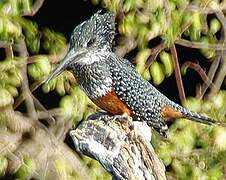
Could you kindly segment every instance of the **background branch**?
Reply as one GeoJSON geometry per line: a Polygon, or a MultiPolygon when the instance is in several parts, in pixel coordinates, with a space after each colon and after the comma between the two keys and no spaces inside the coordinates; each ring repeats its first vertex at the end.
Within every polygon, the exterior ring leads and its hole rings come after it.
{"type": "Polygon", "coordinates": [[[44,2],[44,0],[35,0],[35,1],[31,10],[32,11],[24,12],[23,16],[34,16],[42,6],[44,2]]]}
{"type": "Polygon", "coordinates": [[[181,75],[180,68],[178,60],[176,48],[174,44],[173,44],[171,48],[170,47],[171,54],[172,52],[173,59],[175,70],[175,76],[178,89],[179,93],[179,96],[182,103],[184,102],[186,98],[185,94],[182,80],[181,75]]]}

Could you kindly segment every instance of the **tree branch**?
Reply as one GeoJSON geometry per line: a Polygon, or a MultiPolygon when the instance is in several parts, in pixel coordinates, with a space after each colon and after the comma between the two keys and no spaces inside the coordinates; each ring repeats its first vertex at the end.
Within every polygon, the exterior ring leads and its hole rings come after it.
{"type": "Polygon", "coordinates": [[[128,37],[121,39],[121,43],[124,45],[119,45],[116,47],[115,48],[115,53],[121,57],[123,57],[128,53],[137,47],[137,43],[133,36],[129,37],[128,37]]]}
{"type": "Polygon", "coordinates": [[[34,164],[35,168],[34,172],[31,172],[31,178],[27,177],[26,179],[59,179],[59,173],[56,168],[56,162],[59,161],[64,164],[71,168],[76,175],[77,178],[83,180],[84,179],[90,180],[89,171],[80,161],[79,156],[68,147],[63,141],[58,139],[38,126],[36,125],[37,121],[23,115],[19,112],[13,110],[11,106],[6,109],[1,111],[4,120],[6,121],[5,124],[0,132],[1,141],[0,144],[0,155],[8,158],[7,170],[6,174],[11,175],[15,173],[23,162],[24,157],[31,158],[34,164]],[[50,164],[46,167],[45,164],[50,164]]]}
{"type": "Polygon", "coordinates": [[[216,75],[215,81],[214,82],[214,86],[211,88],[209,96],[210,94],[210,96],[218,92],[219,91],[224,80],[226,75],[226,61],[225,57],[222,57],[221,61],[221,65],[216,75]]]}
{"type": "Polygon", "coordinates": [[[0,41],[0,48],[7,48],[12,45],[12,42],[6,41],[0,41]]]}
{"type": "Polygon", "coordinates": [[[24,11],[23,16],[34,16],[42,6],[44,2],[44,0],[35,0],[35,1],[31,10],[32,11],[26,12],[25,13],[24,11]]]}
{"type": "Polygon", "coordinates": [[[186,61],[182,66],[186,68],[190,68],[196,71],[202,79],[204,81],[204,85],[205,83],[208,87],[211,86],[211,87],[215,85],[212,83],[212,79],[211,81],[202,67],[200,65],[190,61],[186,61]]]}
{"type": "Polygon", "coordinates": [[[164,43],[161,43],[152,49],[150,50],[152,51],[150,56],[148,58],[145,65],[146,68],[149,68],[154,61],[154,59],[155,61],[158,55],[166,46],[164,43]]]}
{"type": "Polygon", "coordinates": [[[186,98],[184,90],[184,88],[181,76],[180,67],[179,65],[177,53],[175,45],[173,44],[170,50],[173,57],[174,64],[175,70],[175,76],[178,89],[179,93],[179,96],[182,103],[184,102],[186,98]]]}
{"type": "Polygon", "coordinates": [[[87,121],[83,121],[75,130],[70,131],[70,134],[74,142],[76,150],[81,153],[86,155],[99,161],[102,165],[113,177],[113,179],[121,179],[140,180],[147,179],[152,180],[156,179],[160,180],[164,180],[166,179],[164,166],[155,153],[153,148],[150,143],[151,137],[151,131],[149,127],[145,123],[139,122],[132,122],[131,119],[132,118],[120,116],[111,116],[105,115],[98,118],[92,118],[93,114],[87,121]]]}
{"type": "Polygon", "coordinates": [[[175,43],[186,47],[200,49],[209,49],[222,50],[226,50],[226,48],[224,44],[208,44],[203,42],[199,42],[191,41],[184,39],[181,38],[177,40],[176,39],[175,43]]]}
{"type": "MultiPolygon", "coordinates": [[[[28,114],[31,118],[36,119],[37,119],[37,116],[32,97],[29,87],[29,84],[27,74],[27,64],[25,64],[22,68],[21,73],[23,78],[22,81],[21,89],[22,93],[24,93],[25,98],[25,102],[28,114]]],[[[20,57],[26,58],[26,61],[29,55],[27,49],[26,44],[24,40],[25,39],[20,39],[20,40],[17,45],[16,43],[14,46],[14,49],[19,53],[20,57]]]]}
{"type": "MultiPolygon", "coordinates": [[[[214,59],[210,67],[207,75],[210,81],[213,82],[213,79],[217,71],[218,67],[220,63],[221,57],[222,57],[220,53],[218,52],[217,56],[215,57],[215,61],[214,59]]],[[[201,87],[201,95],[200,93],[199,99],[202,99],[204,95],[209,87],[210,84],[203,83],[203,85],[201,87]]]]}

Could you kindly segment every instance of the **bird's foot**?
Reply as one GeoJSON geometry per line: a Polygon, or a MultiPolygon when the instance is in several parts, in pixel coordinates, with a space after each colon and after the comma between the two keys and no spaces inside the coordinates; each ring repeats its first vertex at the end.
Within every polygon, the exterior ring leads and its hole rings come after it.
{"type": "Polygon", "coordinates": [[[127,114],[125,113],[121,115],[112,115],[106,112],[100,111],[102,112],[98,112],[89,116],[87,120],[94,120],[107,121],[105,122],[118,120],[123,121],[132,121],[132,117],[131,117],[127,114]]]}
{"type": "Polygon", "coordinates": [[[121,115],[114,115],[112,118],[113,121],[119,121],[121,125],[122,124],[125,125],[125,126],[130,128],[132,130],[134,128],[132,122],[132,117],[131,117],[127,114],[125,113],[121,115]]]}
{"type": "Polygon", "coordinates": [[[89,120],[105,120],[106,118],[106,120],[111,118],[111,115],[109,113],[102,111],[98,112],[94,114],[92,114],[86,119],[89,120]]]}
{"type": "Polygon", "coordinates": [[[121,115],[115,115],[113,116],[113,120],[121,120],[122,121],[123,120],[128,121],[128,120],[132,121],[132,117],[131,117],[126,113],[125,113],[121,115]]]}
{"type": "Polygon", "coordinates": [[[163,137],[167,139],[167,132],[164,131],[160,131],[159,134],[163,137]]]}
{"type": "Polygon", "coordinates": [[[107,123],[113,120],[115,120],[115,116],[108,113],[108,112],[107,112],[102,111],[98,112],[89,116],[87,120],[92,120],[103,121],[107,123]]]}
{"type": "Polygon", "coordinates": [[[161,137],[167,138],[167,133],[168,127],[166,123],[165,125],[165,122],[161,120],[159,120],[157,124],[152,122],[153,121],[147,121],[147,125],[151,127],[158,132],[161,137]]]}
{"type": "Polygon", "coordinates": [[[131,117],[127,114],[125,113],[121,115],[112,115],[106,112],[101,111],[91,115],[87,118],[87,120],[91,120],[104,121],[108,126],[108,123],[112,124],[112,121],[118,121],[127,126],[131,128],[132,129],[133,129],[132,122],[132,117],[131,117]]]}

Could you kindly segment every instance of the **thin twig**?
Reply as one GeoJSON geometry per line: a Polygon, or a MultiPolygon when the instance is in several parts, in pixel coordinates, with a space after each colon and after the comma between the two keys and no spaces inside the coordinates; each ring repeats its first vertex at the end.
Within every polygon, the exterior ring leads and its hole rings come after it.
{"type": "Polygon", "coordinates": [[[34,56],[30,56],[29,58],[28,56],[27,63],[27,64],[31,64],[37,62],[38,61],[36,57],[35,59],[34,56]]]}
{"type": "Polygon", "coordinates": [[[12,59],[14,58],[13,49],[12,50],[12,45],[7,46],[9,47],[5,47],[5,49],[6,57],[12,59]]]}
{"type": "Polygon", "coordinates": [[[207,14],[203,14],[205,15],[202,15],[202,23],[203,25],[202,29],[202,33],[206,35],[208,32],[208,25],[207,18],[207,14]]]}
{"type": "Polygon", "coordinates": [[[171,24],[171,10],[169,0],[164,0],[163,2],[164,10],[166,18],[166,28],[168,28],[171,24]]]}
{"type": "Polygon", "coordinates": [[[64,115],[61,109],[59,108],[55,108],[53,109],[49,109],[48,112],[40,110],[37,111],[37,112],[39,119],[44,119],[49,118],[49,114],[50,114],[54,117],[59,116],[64,116],[64,115]]]}
{"type": "MultiPolygon", "coordinates": [[[[25,64],[22,69],[22,76],[23,78],[21,88],[23,95],[24,93],[25,98],[25,102],[28,113],[28,114],[32,119],[36,119],[37,121],[37,116],[34,104],[29,87],[29,84],[27,76],[27,64],[25,64]]],[[[18,44],[14,47],[18,52],[21,57],[26,58],[28,57],[28,53],[26,45],[24,39],[21,39],[18,44]]]]}
{"type": "Polygon", "coordinates": [[[210,81],[210,80],[203,69],[202,69],[200,65],[192,62],[191,61],[187,61],[182,65],[185,66],[188,68],[190,68],[196,71],[200,76],[204,82],[205,83],[209,85],[213,85],[212,81],[210,81]]]}
{"type": "Polygon", "coordinates": [[[58,120],[56,125],[52,126],[49,128],[52,133],[53,135],[54,133],[54,135],[58,141],[64,141],[64,140],[69,129],[71,129],[73,122],[71,118],[65,117],[66,118],[61,118],[60,122],[59,120],[58,120]]]}
{"type": "MultiPolygon", "coordinates": [[[[212,82],[218,68],[220,61],[221,57],[222,56],[218,53],[217,57],[215,59],[212,63],[209,70],[207,75],[209,80],[212,82]]],[[[201,92],[199,97],[197,98],[202,99],[205,93],[209,87],[209,84],[204,83],[201,87],[201,92]]]]}
{"type": "Polygon", "coordinates": [[[41,110],[45,112],[46,112],[46,113],[48,116],[44,119],[51,125],[55,124],[55,120],[51,114],[40,102],[33,94],[31,94],[35,105],[36,109],[41,110]]]}
{"type": "Polygon", "coordinates": [[[148,68],[149,68],[158,55],[166,46],[163,42],[161,43],[152,49],[152,53],[151,54],[148,58],[145,65],[147,69],[148,68]]]}
{"type": "Polygon", "coordinates": [[[120,0],[119,3],[119,9],[117,13],[116,18],[119,22],[121,22],[125,16],[123,8],[123,0],[120,0]]]}
{"type": "MultiPolygon", "coordinates": [[[[222,50],[221,50],[217,52],[217,55],[213,61],[211,65],[208,73],[208,78],[211,80],[209,81],[213,81],[214,77],[215,76],[220,63],[220,61],[222,57],[222,50]]],[[[217,12],[216,15],[221,22],[222,26],[223,26],[223,30],[221,32],[221,39],[218,41],[220,42],[224,44],[225,44],[226,30],[226,22],[224,16],[222,12],[217,12]]],[[[209,87],[208,85],[204,83],[201,88],[200,99],[203,98],[203,97],[205,93],[209,87]]]]}
{"type": "Polygon", "coordinates": [[[14,43],[7,41],[0,41],[0,48],[6,48],[12,45],[14,43]]]}
{"type": "Polygon", "coordinates": [[[207,49],[222,50],[226,50],[226,46],[223,44],[209,44],[201,42],[197,42],[191,41],[184,39],[181,38],[177,40],[176,39],[175,43],[186,47],[200,49],[207,49]]]}
{"type": "Polygon", "coordinates": [[[186,61],[183,65],[184,66],[186,66],[186,68],[190,68],[196,71],[200,76],[204,82],[204,85],[205,83],[207,87],[212,86],[210,87],[214,86],[214,85],[207,75],[206,75],[205,71],[201,68],[199,64],[194,63],[190,61],[186,61]]]}
{"type": "Polygon", "coordinates": [[[35,1],[31,10],[32,11],[25,12],[24,11],[23,16],[34,16],[38,11],[40,9],[44,2],[44,0],[35,0],[35,1]]]}
{"type": "MultiPolygon", "coordinates": [[[[30,87],[30,91],[32,92],[36,90],[38,87],[42,85],[46,78],[43,78],[38,81],[35,81],[30,87]]],[[[15,100],[13,107],[15,109],[24,101],[25,97],[24,93],[22,92],[19,97],[15,100]]]]}
{"type": "Polygon", "coordinates": [[[217,12],[216,15],[217,17],[220,21],[223,27],[224,31],[224,36],[226,33],[225,31],[226,27],[226,20],[224,15],[223,12],[219,11],[221,12],[217,12]]]}
{"type": "Polygon", "coordinates": [[[218,92],[219,91],[224,80],[226,75],[226,58],[225,60],[226,53],[225,53],[221,60],[221,65],[216,75],[215,82],[214,80],[214,85],[211,89],[210,91],[210,95],[212,95],[218,92]]]}
{"type": "Polygon", "coordinates": [[[30,90],[31,92],[35,91],[38,87],[42,85],[46,79],[46,77],[41,78],[40,80],[36,81],[32,84],[31,83],[30,90]]]}
{"type": "Polygon", "coordinates": [[[214,9],[210,7],[204,7],[206,8],[200,7],[197,5],[191,4],[193,5],[188,5],[186,9],[187,10],[193,12],[197,12],[197,11],[202,14],[211,14],[221,11],[225,11],[226,9],[226,3],[222,2],[223,3],[219,4],[219,9],[214,9]]]}
{"type": "MultiPolygon", "coordinates": [[[[218,92],[220,89],[226,75],[226,61],[225,57],[226,55],[226,51],[225,49],[221,49],[221,65],[218,71],[217,72],[214,83],[215,86],[211,88],[209,96],[210,95],[212,95],[218,92]]],[[[223,44],[225,44],[226,42],[226,19],[223,13],[220,11],[221,12],[217,12],[216,15],[220,21],[223,27],[223,36],[222,34],[223,40],[223,44]]]]}
{"type": "Polygon", "coordinates": [[[135,37],[126,37],[120,41],[123,42],[123,45],[120,46],[120,45],[116,47],[115,52],[116,54],[122,57],[126,55],[125,54],[129,53],[131,51],[137,47],[137,43],[135,39],[133,38],[135,37]]]}
{"type": "Polygon", "coordinates": [[[173,57],[175,70],[175,76],[178,89],[180,100],[182,103],[186,100],[185,91],[184,93],[184,88],[181,76],[180,68],[178,60],[176,48],[174,44],[173,44],[171,48],[170,49],[171,53],[173,57]]]}

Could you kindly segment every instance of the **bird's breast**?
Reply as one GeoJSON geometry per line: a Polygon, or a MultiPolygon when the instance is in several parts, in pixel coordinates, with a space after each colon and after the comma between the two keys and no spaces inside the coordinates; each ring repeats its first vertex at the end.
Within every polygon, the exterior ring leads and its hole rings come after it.
{"type": "Polygon", "coordinates": [[[101,97],[108,93],[112,88],[113,81],[110,73],[106,67],[104,63],[92,63],[94,64],[86,65],[78,65],[74,66],[74,69],[73,69],[75,77],[76,78],[78,83],[80,86],[91,99],[93,99],[101,97]]]}
{"type": "Polygon", "coordinates": [[[127,113],[128,115],[132,115],[132,112],[125,102],[121,101],[119,97],[116,93],[113,87],[113,81],[112,74],[109,69],[109,64],[104,63],[104,61],[100,62],[94,63],[90,65],[78,65],[74,67],[74,73],[78,83],[92,101],[98,106],[102,109],[110,113],[115,114],[122,114],[127,113]]]}
{"type": "Polygon", "coordinates": [[[132,110],[127,106],[128,105],[119,99],[119,98],[113,89],[112,89],[109,91],[104,95],[98,98],[92,99],[93,102],[102,109],[115,115],[121,115],[125,113],[128,115],[132,115],[132,110]]]}

